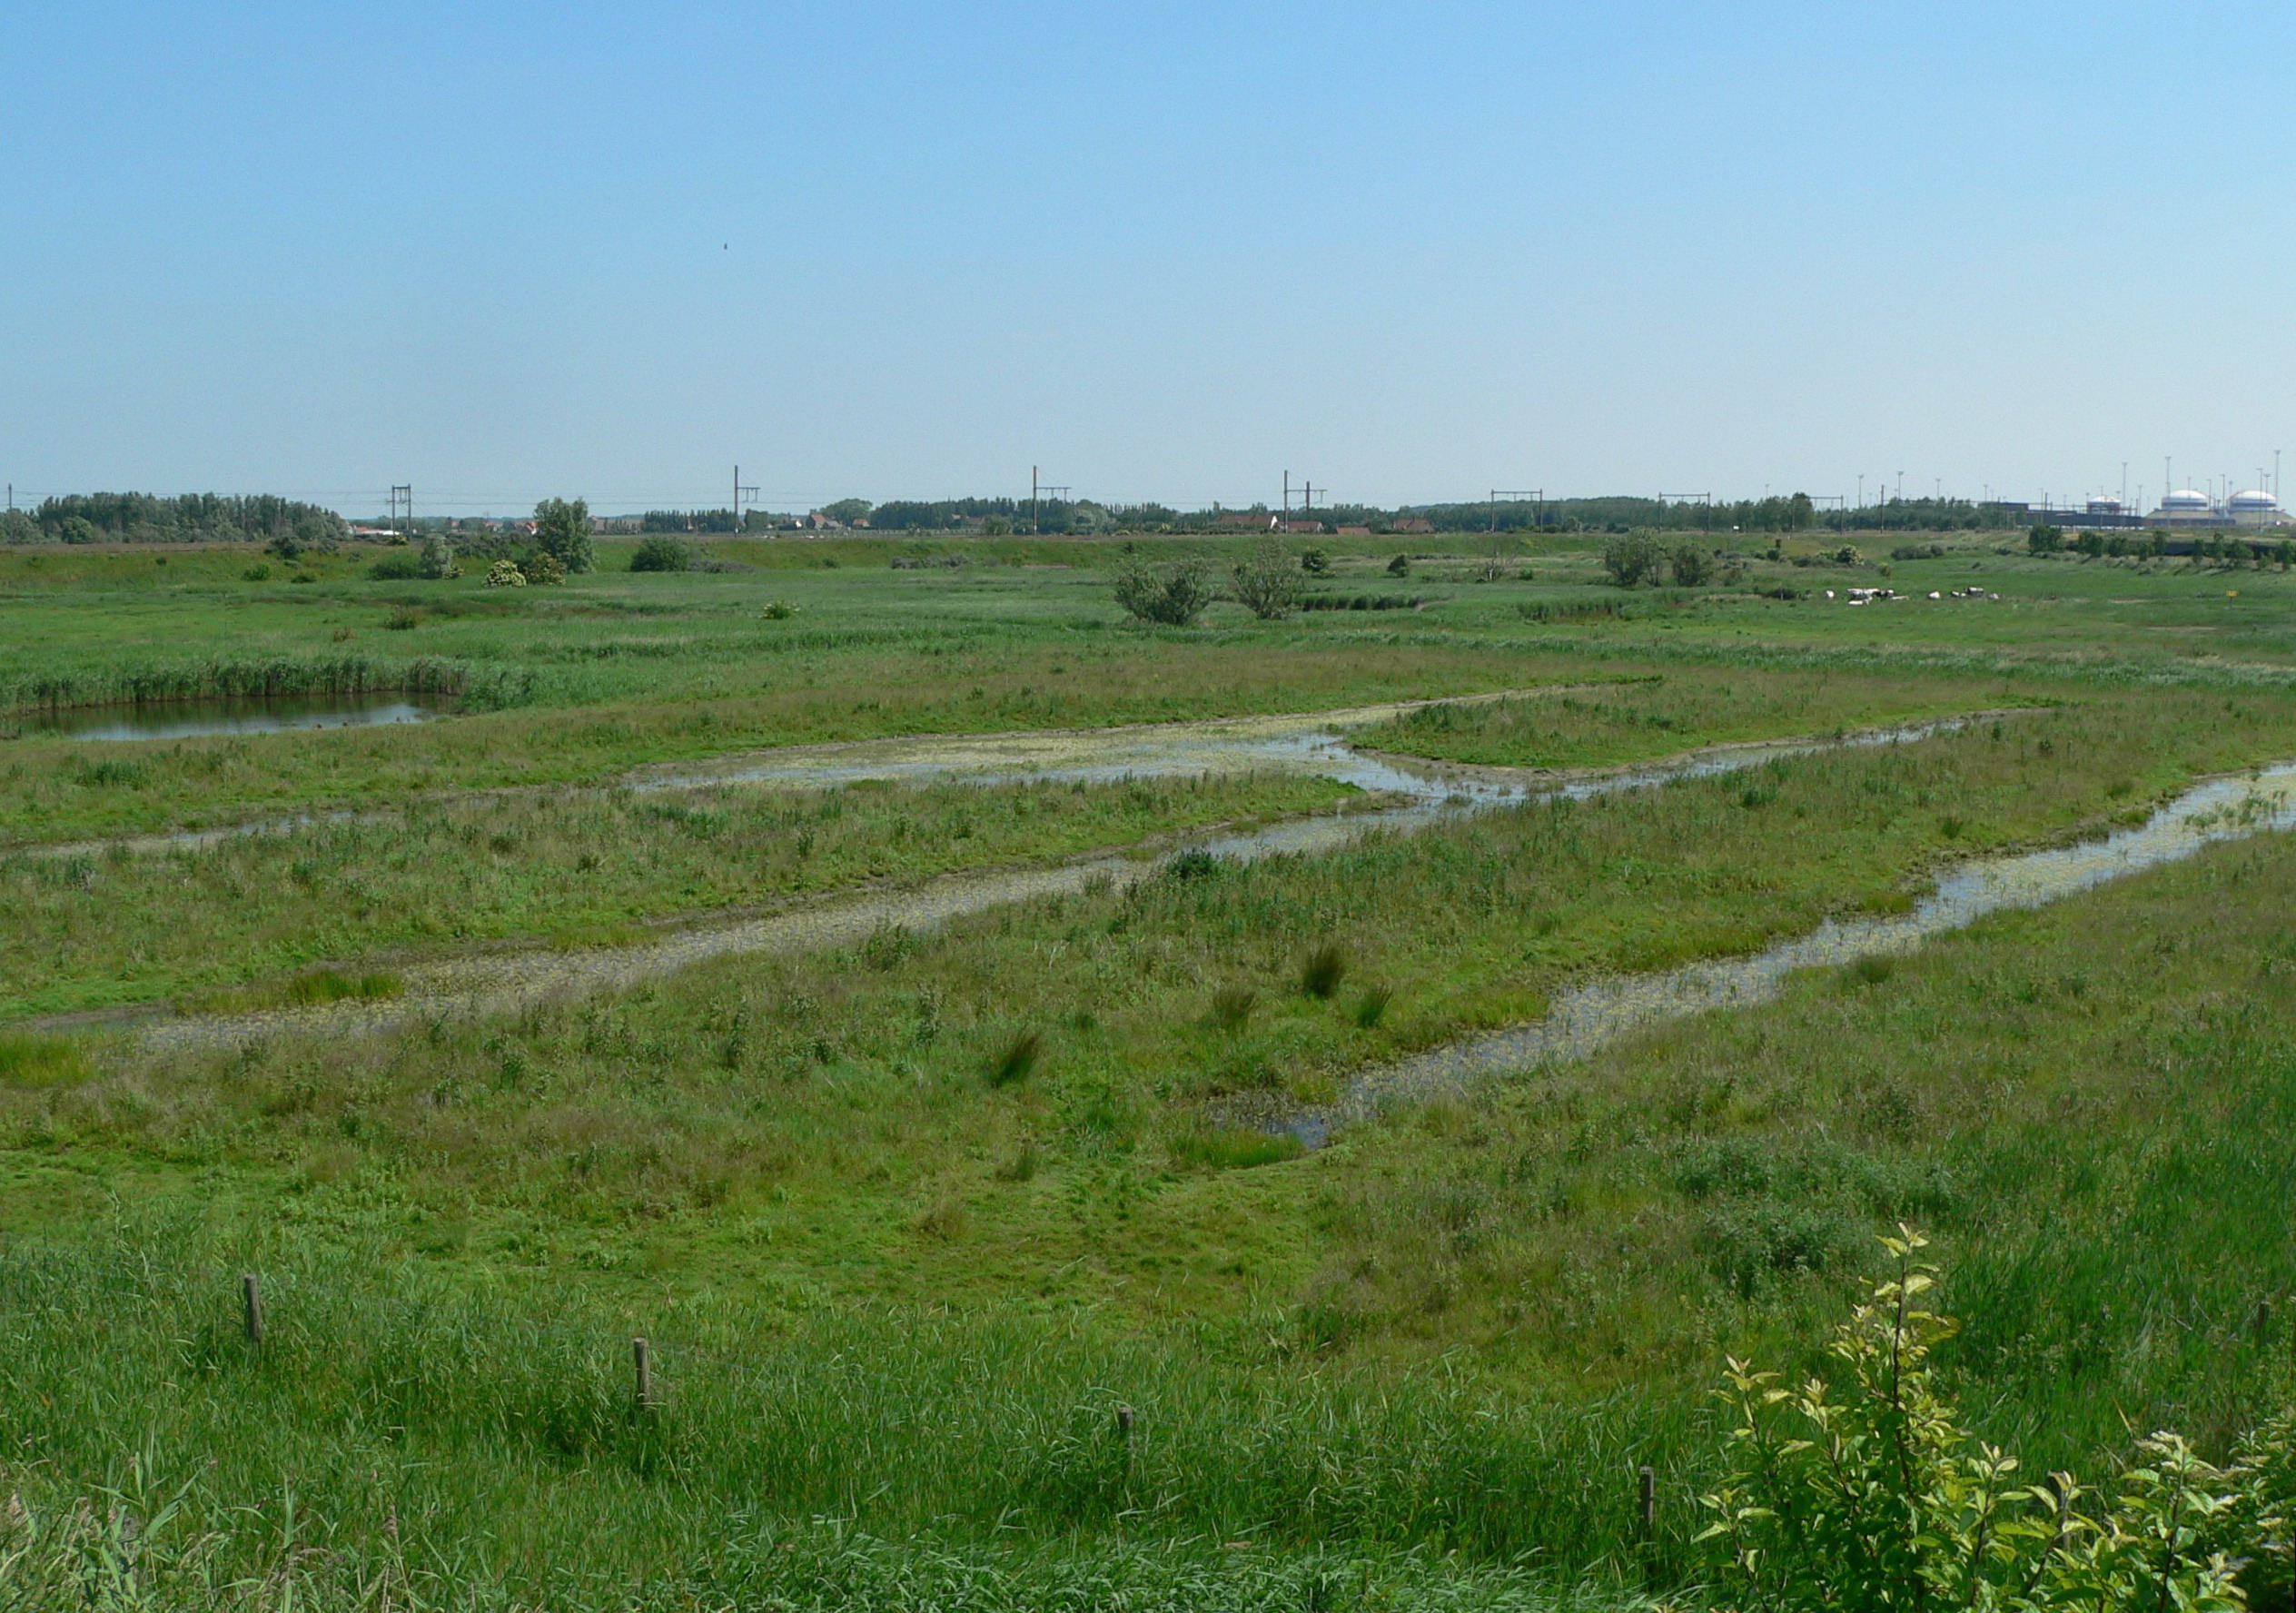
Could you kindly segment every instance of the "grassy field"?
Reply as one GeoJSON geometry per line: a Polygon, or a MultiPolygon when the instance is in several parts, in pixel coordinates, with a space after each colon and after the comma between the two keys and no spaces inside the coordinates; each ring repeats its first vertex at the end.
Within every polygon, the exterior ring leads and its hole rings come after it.
{"type": "Polygon", "coordinates": [[[1955,713],[2006,712],[1912,744],[1809,754],[1613,797],[1512,808],[1248,866],[1212,862],[816,952],[717,959],[650,983],[489,1014],[415,1012],[371,1034],[282,1027],[252,1042],[159,1053],[125,1030],[0,1034],[0,1440],[25,1541],[0,1592],[124,1572],[159,1607],[1547,1607],[1678,1593],[1700,1575],[1691,1496],[1721,1459],[1711,1389],[1726,1351],[1806,1370],[1898,1220],[1933,1232],[1964,1330],[1940,1359],[1978,1430],[2046,1466],[2102,1475],[2136,1430],[2174,1425],[2215,1452],[2286,1395],[2296,1358],[2291,847],[2269,835],[1873,964],[1800,977],[1776,1003],[1661,1026],[1594,1058],[1353,1129],[1316,1153],[1221,1121],[1224,1102],[1319,1102],[1361,1067],[1536,1015],[1575,982],[1756,949],[1840,915],[1901,911],[1959,858],[2095,837],[2201,777],[2296,757],[2289,582],[2279,571],[2026,558],[1976,545],[1890,568],[1906,603],[1851,609],[1821,597],[1880,572],[1757,558],[1705,594],[1602,587],[1589,539],[1421,555],[1392,583],[1387,546],[1333,539],[1332,593],[1410,589],[1426,607],[1143,629],[1108,603],[1114,542],[713,544],[742,569],[658,577],[607,569],[562,590],[361,581],[355,555],[250,581],[250,554],[0,551],[0,685],[193,688],[263,664],[381,687],[421,657],[462,713],[417,727],[104,745],[26,736],[0,742],[0,834],[27,843],[340,806],[376,816],[161,854],[16,852],[0,864],[0,1015],[286,985],[322,963],[354,983],[452,949],[530,940],[576,949],[675,922],[1329,807],[1340,787],[1291,774],[1054,786],[599,791],[632,768],[787,742],[1292,711],[1505,688],[1538,693],[1403,715],[1360,736],[1375,747],[1481,765],[1574,768],[1955,713]],[[272,1329],[258,1352],[236,1337],[238,1272],[262,1272],[272,1329]],[[630,1406],[629,1338],[653,1341],[663,1404],[630,1406]],[[1658,1535],[1638,1530],[1633,1471],[1661,1474],[1658,1535]]]}

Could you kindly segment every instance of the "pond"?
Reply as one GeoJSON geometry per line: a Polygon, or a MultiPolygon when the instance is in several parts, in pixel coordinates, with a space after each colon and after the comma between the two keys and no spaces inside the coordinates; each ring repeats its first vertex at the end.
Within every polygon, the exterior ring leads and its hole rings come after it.
{"type": "Polygon", "coordinates": [[[59,737],[89,741],[128,741],[321,728],[379,726],[420,722],[440,713],[445,708],[434,698],[390,690],[354,694],[224,698],[70,708],[0,717],[1,722],[27,737],[59,737]]]}

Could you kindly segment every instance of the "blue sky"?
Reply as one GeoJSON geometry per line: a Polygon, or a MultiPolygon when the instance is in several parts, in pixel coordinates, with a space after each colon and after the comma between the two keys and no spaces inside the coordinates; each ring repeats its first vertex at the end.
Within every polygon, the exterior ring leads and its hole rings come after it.
{"type": "Polygon", "coordinates": [[[293,491],[360,514],[410,481],[421,509],[503,511],[561,492],[611,509],[724,501],[736,460],[770,504],[1025,490],[1030,470],[1107,500],[1274,500],[1284,472],[1375,503],[1477,495],[1492,485],[1589,492],[1850,493],[1903,471],[1906,490],[2063,497],[2162,480],[2253,479],[2292,430],[2289,213],[2296,15],[2287,8],[2085,5],[134,5],[17,0],[0,10],[0,476],[29,494],[99,488],[293,491]]]}

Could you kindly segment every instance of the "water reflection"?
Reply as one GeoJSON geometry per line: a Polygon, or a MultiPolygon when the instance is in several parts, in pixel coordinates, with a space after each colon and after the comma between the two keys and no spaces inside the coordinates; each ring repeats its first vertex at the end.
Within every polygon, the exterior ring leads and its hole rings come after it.
{"type": "Polygon", "coordinates": [[[437,715],[443,708],[432,701],[394,691],[351,694],[229,698],[70,708],[11,717],[5,722],[26,736],[58,737],[87,741],[130,741],[336,727],[382,726],[419,722],[437,715]]]}

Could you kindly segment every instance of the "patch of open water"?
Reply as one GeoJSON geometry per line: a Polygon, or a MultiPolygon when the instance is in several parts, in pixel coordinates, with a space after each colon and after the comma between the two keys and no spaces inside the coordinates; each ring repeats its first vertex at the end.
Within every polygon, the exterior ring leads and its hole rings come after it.
{"type": "Polygon", "coordinates": [[[67,708],[15,715],[5,720],[24,735],[91,741],[127,741],[320,728],[398,725],[428,720],[444,708],[434,701],[393,690],[369,693],[201,698],[67,708]]]}

